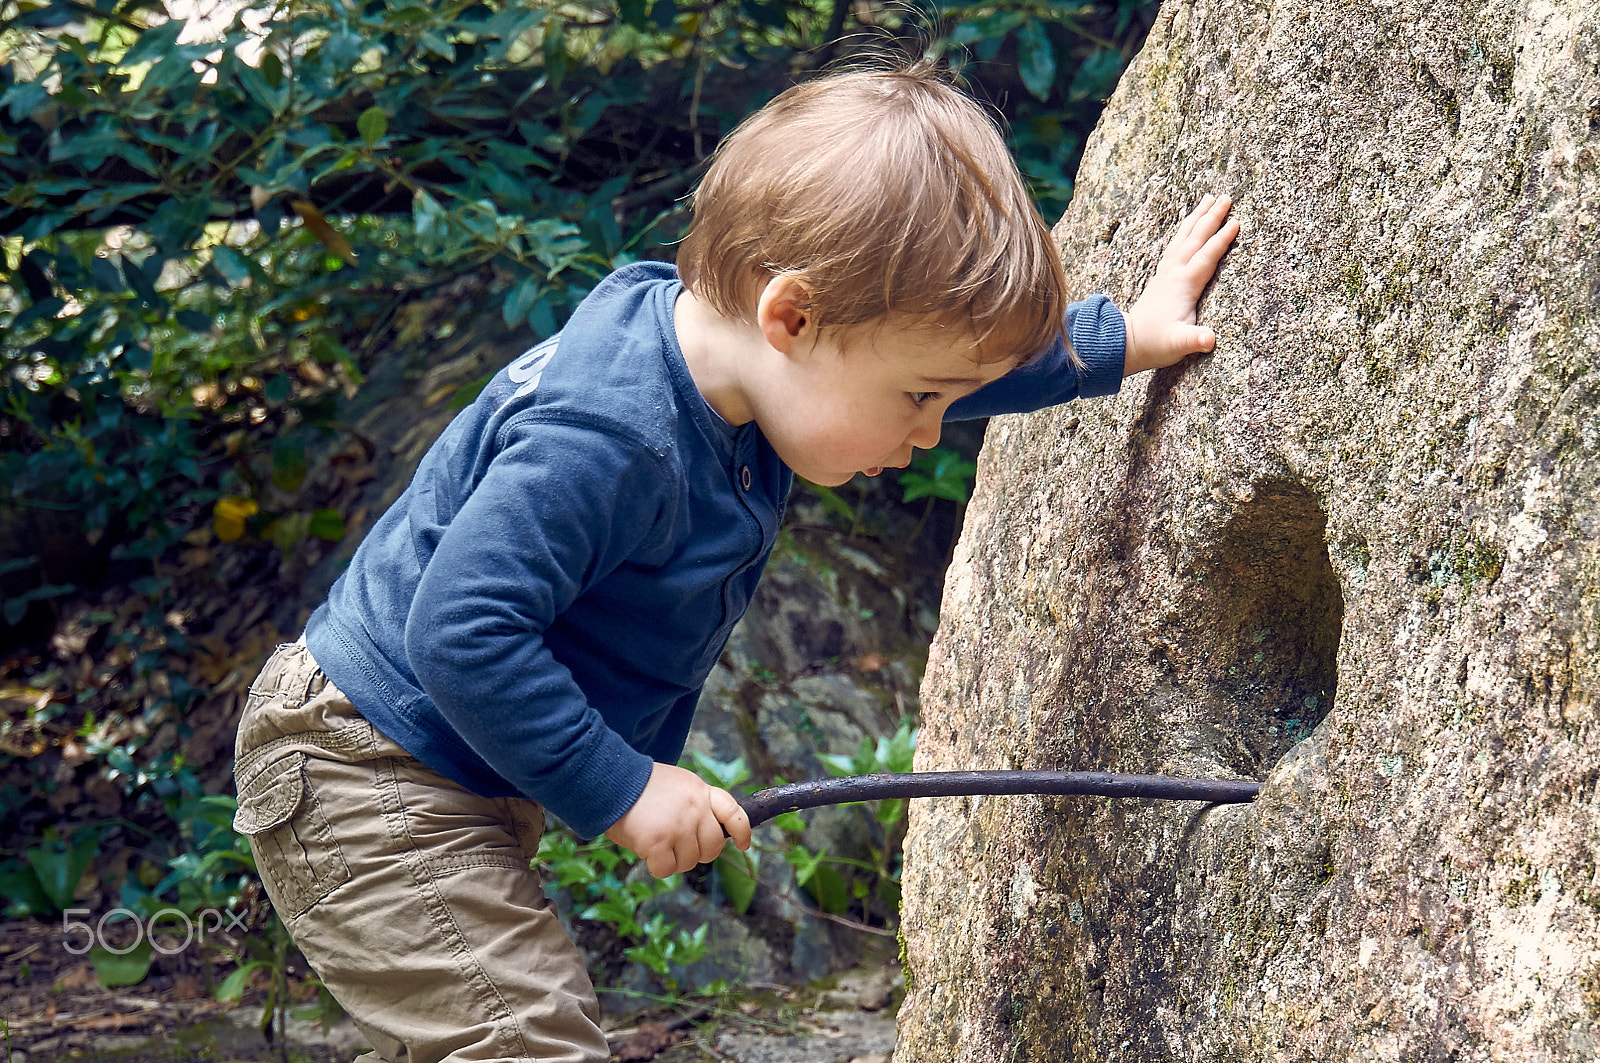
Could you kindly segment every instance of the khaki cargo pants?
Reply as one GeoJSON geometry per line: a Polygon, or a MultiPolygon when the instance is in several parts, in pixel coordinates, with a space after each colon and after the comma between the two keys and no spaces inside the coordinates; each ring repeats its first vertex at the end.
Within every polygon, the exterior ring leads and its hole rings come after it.
{"type": "Polygon", "coordinates": [[[303,644],[279,646],[248,693],[235,750],[239,805],[234,827],[248,836],[268,896],[307,960],[377,1051],[361,1059],[411,1063],[530,1060],[593,1063],[609,1058],[595,996],[579,952],[564,932],[531,864],[543,829],[543,810],[531,800],[481,798],[424,766],[365,720],[320,670],[303,644]]]}

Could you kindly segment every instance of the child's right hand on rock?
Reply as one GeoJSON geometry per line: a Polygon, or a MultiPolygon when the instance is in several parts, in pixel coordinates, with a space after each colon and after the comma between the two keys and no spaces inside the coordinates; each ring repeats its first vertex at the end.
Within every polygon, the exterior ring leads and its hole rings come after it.
{"type": "Polygon", "coordinates": [[[751,827],[747,814],[728,791],[710,786],[689,770],[657,762],[641,797],[604,835],[643,859],[650,874],[660,879],[717,859],[725,842],[724,829],[739,849],[748,850],[751,844],[751,827]]]}
{"type": "Polygon", "coordinates": [[[1159,262],[1156,272],[1135,304],[1125,313],[1126,333],[1124,375],[1171,365],[1192,353],[1208,353],[1216,347],[1216,335],[1212,329],[1196,326],[1198,298],[1215,273],[1218,263],[1239,232],[1238,221],[1225,221],[1232,203],[1228,197],[1206,196],[1190,215],[1180,222],[1159,262]]]}

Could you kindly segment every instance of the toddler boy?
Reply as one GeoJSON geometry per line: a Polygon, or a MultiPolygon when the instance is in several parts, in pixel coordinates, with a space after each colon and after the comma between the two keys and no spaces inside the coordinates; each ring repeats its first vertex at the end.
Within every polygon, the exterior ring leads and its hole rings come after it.
{"type": "Polygon", "coordinates": [[[726,139],[695,196],[693,225],[674,267],[644,262],[617,271],[593,290],[562,331],[504,368],[429,450],[407,491],[375,526],[297,644],[279,648],[251,690],[237,740],[238,829],[249,836],[268,893],[301,950],[385,1061],[605,1060],[594,991],[530,869],[547,808],[584,837],[606,834],[664,877],[716,858],[726,834],[748,849],[751,826],[732,796],[676,766],[701,687],[752,594],[775,537],[794,473],[826,486],[908,464],[914,448],[934,446],[944,420],[1032,410],[1077,397],[1115,393],[1123,376],[1214,348],[1214,334],[1195,325],[1196,300],[1237,231],[1226,200],[1209,197],[1181,224],[1146,291],[1126,317],[1102,295],[1068,306],[1058,253],[989,117],[929,70],[827,76],[785,92],[726,139]]]}

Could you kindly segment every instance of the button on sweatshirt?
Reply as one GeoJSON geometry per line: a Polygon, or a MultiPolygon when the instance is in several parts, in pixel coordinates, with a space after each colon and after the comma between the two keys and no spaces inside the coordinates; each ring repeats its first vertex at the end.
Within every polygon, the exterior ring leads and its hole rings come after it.
{"type": "MultiPolygon", "coordinates": [[[[479,795],[531,797],[584,837],[601,835],[636,802],[649,778],[652,761],[677,762],[703,684],[749,601],[773,545],[793,477],[754,423],[732,428],[709,407],[691,379],[673,328],[673,305],[681,286],[671,265],[641,262],[612,273],[582,303],[563,330],[504,367],[429,449],[407,490],[378,521],[307,626],[306,642],[315,660],[367,719],[423,763],[479,795]]],[[[1102,295],[1068,307],[1067,332],[1086,369],[1075,370],[1062,343],[950,407],[951,420],[1033,410],[1079,397],[1113,394],[1121,383],[1125,340],[1122,314],[1102,295]]]]}

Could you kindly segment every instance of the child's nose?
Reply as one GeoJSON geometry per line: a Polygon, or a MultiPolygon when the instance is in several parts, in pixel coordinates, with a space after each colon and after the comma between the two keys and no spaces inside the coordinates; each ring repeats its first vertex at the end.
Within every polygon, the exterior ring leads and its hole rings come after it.
{"type": "Polygon", "coordinates": [[[907,443],[916,448],[927,450],[936,446],[939,441],[941,433],[941,423],[936,420],[919,423],[907,437],[907,443]]]}

